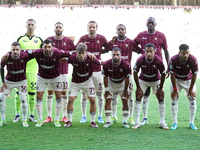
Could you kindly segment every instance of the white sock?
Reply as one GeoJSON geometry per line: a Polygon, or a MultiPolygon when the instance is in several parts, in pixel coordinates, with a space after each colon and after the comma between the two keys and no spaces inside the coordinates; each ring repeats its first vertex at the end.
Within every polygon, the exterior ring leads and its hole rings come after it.
{"type": "Polygon", "coordinates": [[[178,106],[178,99],[174,99],[173,101],[172,99],[171,106],[171,114],[172,112],[173,123],[178,123],[177,120],[178,106]]]}
{"type": "Polygon", "coordinates": [[[190,119],[190,123],[194,123],[194,120],[196,112],[196,100],[195,100],[190,97],[189,98],[189,105],[190,119]]]}
{"type": "Polygon", "coordinates": [[[47,94],[46,106],[47,108],[47,113],[49,117],[52,117],[52,109],[53,99],[53,95],[54,94],[50,95],[47,94]]]}
{"type": "Polygon", "coordinates": [[[6,102],[5,101],[7,96],[1,93],[0,94],[0,110],[1,116],[1,120],[4,120],[5,122],[5,116],[6,106],[6,102]]]}
{"type": "Polygon", "coordinates": [[[110,120],[111,114],[111,110],[105,110],[106,121],[111,123],[111,118],[110,120]]]}
{"type": "Polygon", "coordinates": [[[140,123],[140,116],[141,106],[141,102],[139,101],[135,101],[134,111],[135,115],[135,121],[136,123],[140,123]]]}
{"type": "Polygon", "coordinates": [[[42,120],[40,121],[44,120],[42,118],[42,99],[37,99],[36,102],[36,107],[38,116],[38,120],[42,120]]]}
{"type": "Polygon", "coordinates": [[[62,95],[62,110],[63,116],[64,118],[67,114],[67,104],[68,102],[67,95],[62,95]]]}
{"type": "Polygon", "coordinates": [[[159,106],[159,110],[160,120],[160,124],[163,123],[165,123],[165,119],[164,121],[165,117],[165,103],[163,100],[162,102],[158,102],[159,106]]]}
{"type": "Polygon", "coordinates": [[[149,96],[145,96],[144,94],[142,106],[143,114],[143,118],[147,118],[148,107],[149,103],[149,96]]]}
{"type": "Polygon", "coordinates": [[[98,116],[102,117],[103,107],[104,104],[102,92],[97,92],[96,95],[97,95],[98,107],[98,116]]]}
{"type": "Polygon", "coordinates": [[[134,103],[133,96],[131,92],[129,99],[128,98],[129,111],[129,117],[132,118],[133,117],[134,103]]]}
{"type": "Polygon", "coordinates": [[[28,109],[28,104],[26,99],[26,95],[20,95],[21,104],[22,116],[22,121],[27,121],[28,109]]]}
{"type": "Polygon", "coordinates": [[[127,123],[127,119],[129,114],[129,111],[128,110],[124,110],[122,111],[123,119],[123,123],[127,123]]]}
{"type": "Polygon", "coordinates": [[[73,111],[67,111],[67,115],[68,121],[72,122],[73,111]]]}
{"type": "Polygon", "coordinates": [[[96,112],[91,112],[90,114],[91,118],[91,122],[95,122],[96,114],[96,112]]]}
{"type": "Polygon", "coordinates": [[[81,107],[82,113],[82,117],[86,117],[87,103],[87,99],[85,98],[85,94],[86,93],[82,92],[81,97],[81,107]]]}
{"type": "Polygon", "coordinates": [[[117,117],[117,109],[118,97],[118,93],[114,93],[113,100],[112,98],[111,105],[112,117],[117,117]]]}
{"type": "Polygon", "coordinates": [[[58,120],[59,121],[60,114],[62,109],[62,99],[56,99],[56,103],[55,116],[55,121],[58,120]]]}

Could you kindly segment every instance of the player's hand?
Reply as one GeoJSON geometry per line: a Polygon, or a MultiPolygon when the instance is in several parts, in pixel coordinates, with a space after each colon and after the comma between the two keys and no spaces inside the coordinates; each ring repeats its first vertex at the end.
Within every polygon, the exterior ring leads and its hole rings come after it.
{"type": "Polygon", "coordinates": [[[189,96],[192,97],[194,99],[196,99],[196,93],[192,90],[189,89],[188,94],[188,98],[189,96]]]}
{"type": "Polygon", "coordinates": [[[121,97],[126,97],[124,98],[129,99],[129,96],[128,91],[124,91],[121,97]]]}
{"type": "Polygon", "coordinates": [[[7,62],[10,52],[7,52],[6,55],[3,56],[1,60],[4,62],[7,62]]]}
{"type": "Polygon", "coordinates": [[[4,81],[1,86],[0,92],[4,92],[4,88],[8,89],[7,88],[7,85],[4,81]]]}
{"type": "Polygon", "coordinates": [[[112,96],[110,92],[109,91],[105,91],[104,97],[106,100],[109,95],[112,96]]]}
{"type": "Polygon", "coordinates": [[[164,99],[164,91],[163,90],[159,88],[157,91],[156,95],[158,99],[164,99]]]}
{"type": "Polygon", "coordinates": [[[143,92],[141,88],[137,88],[135,94],[136,92],[136,99],[142,99],[143,95],[143,92]]]}
{"type": "Polygon", "coordinates": [[[117,36],[114,36],[111,41],[112,44],[114,44],[117,39],[117,36]]]}
{"type": "Polygon", "coordinates": [[[96,56],[88,52],[87,54],[89,58],[93,61],[96,59],[96,56]]]}
{"type": "Polygon", "coordinates": [[[169,78],[170,74],[170,72],[166,73],[165,79],[169,78]]]}
{"type": "Polygon", "coordinates": [[[174,101],[174,99],[179,97],[178,91],[176,91],[178,90],[174,91],[171,93],[171,97],[174,101]]]}

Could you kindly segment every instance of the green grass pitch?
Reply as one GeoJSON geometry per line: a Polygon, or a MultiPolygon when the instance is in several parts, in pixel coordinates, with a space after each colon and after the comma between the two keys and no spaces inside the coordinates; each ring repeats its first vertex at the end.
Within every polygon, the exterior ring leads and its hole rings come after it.
{"type": "MultiPolygon", "coordinates": [[[[6,111],[6,119],[7,125],[0,127],[0,149],[6,149],[4,150],[15,149],[23,150],[32,149],[44,149],[48,150],[61,149],[124,149],[144,149],[148,150],[153,149],[200,149],[200,129],[196,131],[189,129],[189,103],[187,98],[184,94],[184,91],[181,92],[179,100],[178,123],[179,126],[177,130],[163,130],[158,127],[159,120],[158,105],[155,95],[151,95],[148,113],[148,125],[143,126],[136,130],[132,129],[126,129],[122,128],[122,113],[121,109],[122,104],[119,100],[118,107],[118,122],[109,128],[103,128],[103,124],[98,124],[100,128],[94,128],[90,127],[89,102],[87,112],[88,122],[84,124],[79,123],[81,117],[80,98],[80,93],[78,99],[74,103],[74,110],[72,127],[68,128],[63,127],[64,123],[61,123],[62,127],[60,128],[56,128],[53,122],[44,124],[42,127],[35,127],[35,123],[28,121],[30,127],[26,128],[22,127],[21,121],[17,123],[12,122],[15,116],[14,103],[14,90],[10,97],[6,101],[7,108],[6,111]]],[[[165,86],[166,118],[166,122],[170,128],[173,124],[172,119],[170,105],[171,101],[170,97],[169,86],[170,82],[168,78],[165,82],[165,86]]],[[[200,105],[200,96],[199,92],[200,88],[200,79],[198,79],[196,84],[197,86],[197,110],[195,120],[195,125],[200,128],[200,115],[199,109],[200,105]]],[[[43,103],[43,119],[45,119],[47,114],[46,109],[45,93],[43,103]]],[[[55,115],[55,101],[54,99],[53,108],[53,119],[55,115]]],[[[103,115],[104,122],[106,120],[105,113],[103,115]]],[[[36,119],[37,118],[37,114],[35,110],[36,119]]],[[[141,114],[141,120],[142,118],[142,112],[141,114]]],[[[62,115],[60,117],[61,120],[62,115]]]]}

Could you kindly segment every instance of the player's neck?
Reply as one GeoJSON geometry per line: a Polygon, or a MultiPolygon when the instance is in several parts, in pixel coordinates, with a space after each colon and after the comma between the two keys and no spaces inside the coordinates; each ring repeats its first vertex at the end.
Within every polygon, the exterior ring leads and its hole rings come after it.
{"type": "Polygon", "coordinates": [[[95,38],[97,34],[88,34],[89,38],[95,38]]]}
{"type": "Polygon", "coordinates": [[[62,39],[63,37],[63,35],[55,35],[55,39],[62,39]]]}
{"type": "Polygon", "coordinates": [[[34,32],[28,32],[26,33],[28,37],[32,37],[34,34],[34,32]]]}
{"type": "Polygon", "coordinates": [[[147,30],[148,33],[152,34],[156,32],[155,28],[154,30],[147,30]]]}
{"type": "Polygon", "coordinates": [[[118,36],[117,38],[120,40],[122,40],[126,39],[126,36],[118,36]]]}

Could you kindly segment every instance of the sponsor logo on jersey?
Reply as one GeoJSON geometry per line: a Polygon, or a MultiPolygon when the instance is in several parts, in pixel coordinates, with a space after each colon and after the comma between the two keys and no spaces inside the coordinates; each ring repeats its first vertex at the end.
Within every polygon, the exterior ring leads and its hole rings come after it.
{"type": "Polygon", "coordinates": [[[148,38],[142,37],[142,39],[146,39],[148,38]]]}
{"type": "Polygon", "coordinates": [[[52,69],[55,65],[52,66],[40,65],[42,68],[47,69],[52,69]]]}
{"type": "Polygon", "coordinates": [[[13,64],[13,62],[7,62],[7,64],[13,64]]]}
{"type": "Polygon", "coordinates": [[[123,78],[117,79],[112,78],[110,79],[117,82],[123,80],[123,78]]]}
{"type": "Polygon", "coordinates": [[[24,71],[24,69],[17,71],[12,71],[9,73],[16,74],[23,73],[24,71]]]}
{"type": "Polygon", "coordinates": [[[119,46],[117,45],[112,45],[115,46],[119,46]]]}
{"type": "Polygon", "coordinates": [[[108,69],[108,71],[114,71],[109,69],[108,69]]]}
{"type": "Polygon", "coordinates": [[[146,67],[148,66],[143,66],[143,65],[140,67],[146,67]]]}
{"type": "Polygon", "coordinates": [[[122,59],[128,59],[128,56],[121,56],[122,59]]]}
{"type": "Polygon", "coordinates": [[[73,63],[74,66],[78,66],[78,64],[73,63]]]}
{"type": "Polygon", "coordinates": [[[44,59],[40,58],[38,58],[42,61],[46,61],[44,59]]]}
{"type": "Polygon", "coordinates": [[[182,67],[176,66],[176,68],[180,69],[182,67]]]}
{"type": "Polygon", "coordinates": [[[27,42],[29,41],[23,40],[23,42],[27,42]]]}
{"type": "Polygon", "coordinates": [[[39,42],[37,41],[39,40],[34,40],[35,43],[39,42]]]}
{"type": "Polygon", "coordinates": [[[88,76],[89,73],[83,74],[79,74],[77,71],[77,75],[81,77],[85,77],[88,76]]]}
{"type": "Polygon", "coordinates": [[[86,41],[85,41],[85,43],[91,43],[86,41]]]}

